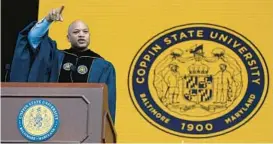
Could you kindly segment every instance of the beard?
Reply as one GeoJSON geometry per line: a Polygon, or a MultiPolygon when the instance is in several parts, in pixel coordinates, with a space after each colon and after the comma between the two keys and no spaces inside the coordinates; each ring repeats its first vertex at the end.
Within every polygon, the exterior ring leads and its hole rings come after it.
{"type": "Polygon", "coordinates": [[[88,49],[88,47],[89,43],[87,42],[83,43],[79,43],[77,40],[77,42],[73,44],[71,42],[71,48],[75,50],[76,51],[84,51],[88,49]]]}

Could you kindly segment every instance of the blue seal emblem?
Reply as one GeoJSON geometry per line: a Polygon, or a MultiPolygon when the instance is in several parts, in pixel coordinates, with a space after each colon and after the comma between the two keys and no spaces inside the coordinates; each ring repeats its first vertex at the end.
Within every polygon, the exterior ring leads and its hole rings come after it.
{"type": "Polygon", "coordinates": [[[252,42],[242,35],[228,28],[216,25],[208,24],[188,24],[171,28],[158,34],[146,42],[138,52],[133,60],[131,64],[128,81],[130,95],[135,106],[140,113],[147,121],[161,130],[179,136],[195,138],[218,136],[234,130],[247,123],[257,112],[261,107],[266,97],[269,82],[268,75],[268,70],[264,59],[258,49],[252,42]]]}
{"type": "Polygon", "coordinates": [[[53,104],[48,101],[40,99],[36,99],[38,100],[33,100],[25,104],[21,109],[18,115],[17,120],[18,128],[20,132],[27,140],[36,142],[45,141],[49,139],[57,132],[59,125],[59,114],[57,109],[53,104]]]}

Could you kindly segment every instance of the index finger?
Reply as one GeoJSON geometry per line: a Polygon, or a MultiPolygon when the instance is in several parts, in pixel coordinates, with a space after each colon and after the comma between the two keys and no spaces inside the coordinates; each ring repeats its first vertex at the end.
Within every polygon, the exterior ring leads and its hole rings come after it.
{"type": "Polygon", "coordinates": [[[64,8],[64,6],[61,6],[59,12],[59,14],[61,14],[64,8]]]}

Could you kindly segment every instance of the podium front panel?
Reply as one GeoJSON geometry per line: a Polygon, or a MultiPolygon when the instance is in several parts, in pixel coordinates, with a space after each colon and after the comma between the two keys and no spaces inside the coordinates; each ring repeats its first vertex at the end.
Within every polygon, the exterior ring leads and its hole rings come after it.
{"type": "Polygon", "coordinates": [[[69,86],[65,84],[43,84],[37,85],[33,84],[21,84],[14,87],[6,86],[2,87],[1,98],[1,110],[2,114],[1,125],[2,125],[1,142],[18,142],[20,143],[25,142],[29,142],[22,135],[19,131],[17,121],[19,112],[22,107],[28,102],[34,100],[44,100],[48,101],[54,105],[58,111],[59,115],[59,126],[56,132],[50,139],[44,142],[51,143],[69,143],[92,142],[101,142],[102,135],[103,115],[103,101],[105,93],[105,85],[95,84],[73,85],[73,87],[69,86]]]}

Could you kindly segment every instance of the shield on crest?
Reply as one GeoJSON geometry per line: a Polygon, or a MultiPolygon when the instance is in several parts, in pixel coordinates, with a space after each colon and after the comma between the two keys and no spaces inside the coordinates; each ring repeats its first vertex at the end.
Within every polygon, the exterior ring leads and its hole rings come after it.
{"type": "Polygon", "coordinates": [[[212,92],[213,86],[213,79],[212,75],[186,75],[184,76],[183,85],[183,95],[186,100],[197,103],[205,102],[211,99],[213,94],[212,92]]]}

